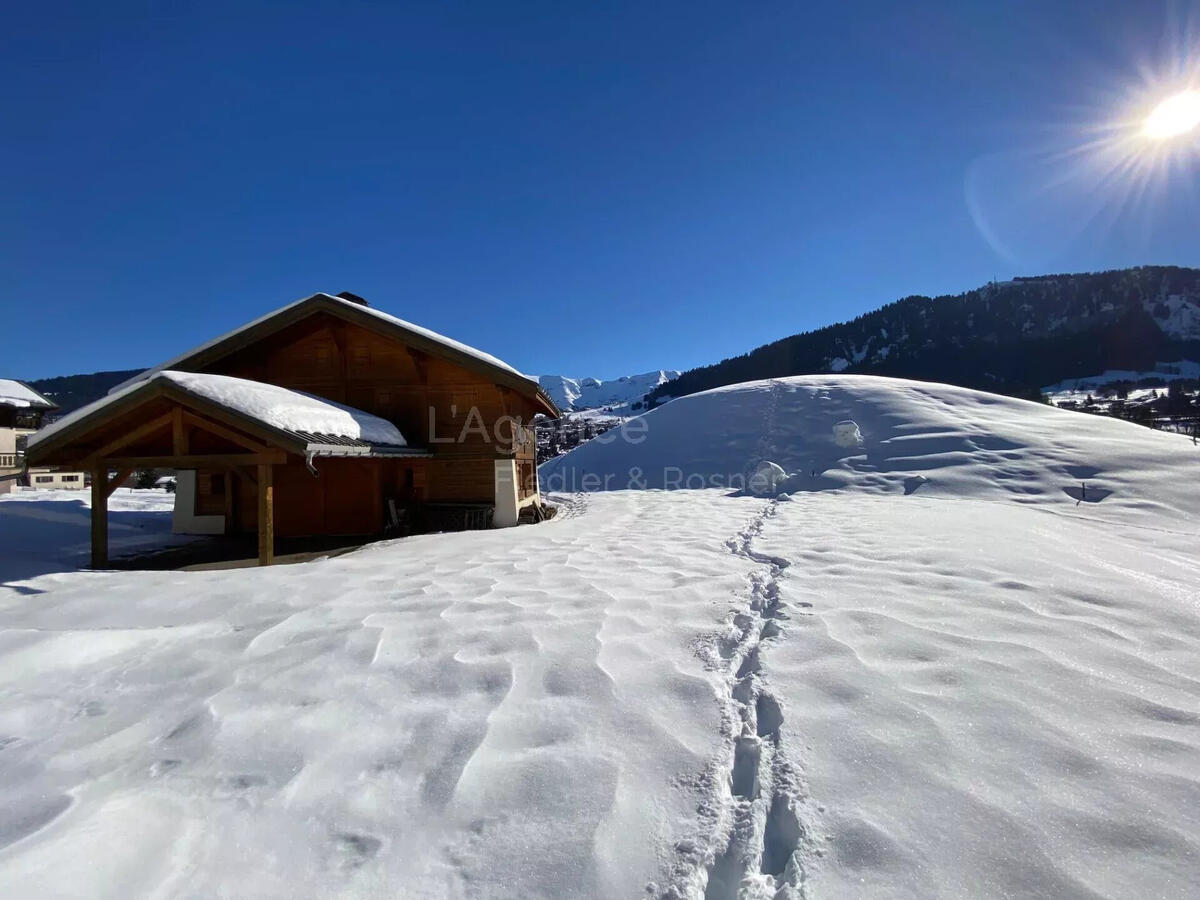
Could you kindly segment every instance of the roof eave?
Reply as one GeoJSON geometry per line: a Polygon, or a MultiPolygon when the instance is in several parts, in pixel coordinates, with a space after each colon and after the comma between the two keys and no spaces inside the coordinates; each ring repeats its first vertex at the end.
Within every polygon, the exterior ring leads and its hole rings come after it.
{"type": "Polygon", "coordinates": [[[365,458],[411,458],[418,459],[433,458],[433,452],[423,448],[384,446],[379,445],[356,447],[334,444],[309,443],[306,447],[305,454],[318,458],[344,457],[365,458]]]}

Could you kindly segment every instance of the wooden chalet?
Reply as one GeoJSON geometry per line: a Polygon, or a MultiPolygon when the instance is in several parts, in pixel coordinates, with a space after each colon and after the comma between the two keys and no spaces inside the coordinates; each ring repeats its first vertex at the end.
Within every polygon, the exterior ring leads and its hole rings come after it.
{"type": "Polygon", "coordinates": [[[92,566],[107,565],[107,498],[132,470],[152,467],[177,469],[175,531],[216,534],[258,533],[259,564],[272,563],[276,536],[378,535],[399,515],[439,513],[442,528],[458,515],[498,526],[515,525],[523,507],[539,504],[535,440],[529,423],[537,413],[557,417],[557,408],[535,381],[492,356],[369,307],[360,297],[319,293],[275,311],[118,386],[108,396],[61,419],[30,438],[27,453],[30,464],[81,468],[92,473],[92,566]]]}

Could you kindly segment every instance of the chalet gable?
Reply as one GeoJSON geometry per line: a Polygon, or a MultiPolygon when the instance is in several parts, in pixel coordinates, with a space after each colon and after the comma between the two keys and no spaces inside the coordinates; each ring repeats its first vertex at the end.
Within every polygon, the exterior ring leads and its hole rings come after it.
{"type": "MultiPolygon", "coordinates": [[[[284,342],[303,337],[306,326],[313,332],[323,330],[332,333],[336,352],[347,372],[355,365],[354,349],[345,345],[337,346],[339,329],[329,324],[343,323],[362,329],[395,346],[395,352],[422,378],[421,367],[425,359],[440,361],[459,367],[526,398],[535,410],[555,417],[560,412],[536,381],[495,357],[437,333],[370,307],[358,297],[351,299],[318,293],[266,315],[145,372],[113,389],[118,390],[168,369],[183,371],[217,371],[254,378],[253,361],[277,348],[281,343],[271,339],[287,336],[284,342]]],[[[353,403],[353,398],[342,396],[335,399],[353,403]]],[[[319,365],[322,351],[317,350],[315,358],[319,365]]],[[[291,386],[304,388],[313,386],[304,383],[291,386]]]]}

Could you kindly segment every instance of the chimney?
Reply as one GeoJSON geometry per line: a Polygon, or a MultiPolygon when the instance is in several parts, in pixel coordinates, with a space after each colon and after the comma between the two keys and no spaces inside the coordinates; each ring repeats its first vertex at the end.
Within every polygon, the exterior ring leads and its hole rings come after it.
{"type": "Polygon", "coordinates": [[[343,291],[338,294],[337,297],[366,307],[370,307],[368,301],[362,297],[348,291],[343,291]]]}

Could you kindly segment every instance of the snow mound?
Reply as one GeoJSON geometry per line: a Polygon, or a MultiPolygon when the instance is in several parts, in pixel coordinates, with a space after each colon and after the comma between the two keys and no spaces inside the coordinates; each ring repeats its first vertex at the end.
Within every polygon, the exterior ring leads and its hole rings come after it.
{"type": "Polygon", "coordinates": [[[855,422],[848,420],[836,423],[833,427],[834,442],[840,447],[846,448],[861,446],[863,439],[859,427],[855,422]]]}
{"type": "Polygon", "coordinates": [[[787,481],[789,476],[778,464],[768,461],[763,461],[757,466],[750,479],[748,485],[750,492],[760,496],[767,495],[773,495],[779,492],[782,485],[787,481]]]}
{"type": "Polygon", "coordinates": [[[1084,483],[1090,511],[1123,512],[1133,516],[1163,513],[1189,519],[1200,513],[1200,480],[1181,477],[1181,465],[1194,465],[1200,453],[1188,438],[1153,431],[1128,423],[947,385],[863,375],[815,375],[745,383],[678,398],[540,467],[544,489],[578,491],[717,487],[743,491],[757,464],[766,458],[799,477],[788,483],[788,491],[834,489],[903,494],[919,489],[922,495],[1009,499],[1020,503],[1065,507],[1080,504],[1084,483]],[[1091,501],[1104,492],[1099,507],[1091,501]]]}

